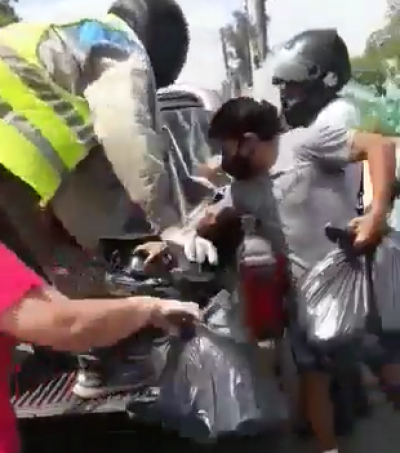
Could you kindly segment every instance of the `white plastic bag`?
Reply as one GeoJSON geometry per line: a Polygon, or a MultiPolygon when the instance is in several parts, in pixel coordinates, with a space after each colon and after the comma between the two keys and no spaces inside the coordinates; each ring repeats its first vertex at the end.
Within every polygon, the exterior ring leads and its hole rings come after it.
{"type": "Polygon", "coordinates": [[[300,325],[307,334],[309,341],[321,345],[328,345],[345,342],[354,338],[363,333],[366,323],[369,307],[368,299],[369,295],[365,257],[353,255],[341,248],[337,248],[331,252],[306,275],[299,292],[298,313],[300,325]]]}

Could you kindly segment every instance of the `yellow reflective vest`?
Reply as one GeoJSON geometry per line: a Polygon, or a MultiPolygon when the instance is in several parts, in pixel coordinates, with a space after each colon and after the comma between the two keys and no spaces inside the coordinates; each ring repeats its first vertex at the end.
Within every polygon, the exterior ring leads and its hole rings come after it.
{"type": "MultiPolygon", "coordinates": [[[[52,198],[64,179],[88,153],[94,142],[94,134],[87,102],[81,97],[73,95],[56,84],[47,74],[38,57],[38,47],[53,24],[31,24],[21,22],[0,29],[0,164],[35,190],[40,197],[42,204],[46,204],[52,198]]],[[[115,16],[109,16],[100,22],[114,29],[128,31],[126,24],[115,16]]]]}

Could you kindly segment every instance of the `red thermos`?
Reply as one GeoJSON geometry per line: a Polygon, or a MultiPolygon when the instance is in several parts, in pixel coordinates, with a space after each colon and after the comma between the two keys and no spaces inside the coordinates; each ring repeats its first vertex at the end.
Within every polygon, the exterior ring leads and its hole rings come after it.
{"type": "Polygon", "coordinates": [[[256,218],[247,215],[242,217],[242,226],[244,234],[243,240],[238,249],[238,265],[241,302],[244,306],[244,316],[247,327],[256,339],[262,340],[282,337],[284,332],[286,320],[285,311],[285,298],[288,287],[286,268],[286,259],[283,255],[278,257],[273,251],[270,242],[256,234],[256,218]]]}

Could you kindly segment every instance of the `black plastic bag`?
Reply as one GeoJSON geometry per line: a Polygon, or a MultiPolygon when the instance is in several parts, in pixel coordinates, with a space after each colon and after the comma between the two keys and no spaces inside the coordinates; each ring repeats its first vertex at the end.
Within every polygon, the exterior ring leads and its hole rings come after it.
{"type": "Polygon", "coordinates": [[[180,337],[170,337],[168,341],[155,347],[157,355],[161,356],[163,369],[157,383],[142,394],[137,395],[126,405],[127,412],[137,421],[160,427],[167,431],[176,433],[180,436],[198,443],[208,443],[227,436],[233,435],[237,437],[274,432],[279,432],[283,422],[288,418],[286,401],[272,372],[274,352],[272,348],[260,349],[257,343],[248,341],[237,320],[237,309],[226,291],[222,291],[211,300],[203,315],[203,323],[194,329],[185,329],[180,337]],[[271,375],[267,370],[271,364],[271,375]]]}
{"type": "Polygon", "coordinates": [[[195,337],[185,343],[177,338],[171,342],[167,356],[167,365],[161,380],[157,408],[159,418],[165,428],[178,432],[180,436],[202,443],[206,443],[221,437],[229,435],[244,436],[261,434],[269,430],[279,429],[286,416],[285,409],[280,398],[278,386],[271,380],[262,383],[264,401],[260,404],[258,400],[260,393],[256,388],[254,376],[248,361],[246,345],[237,343],[227,337],[213,333],[205,326],[200,326],[195,337]],[[268,416],[262,406],[268,406],[269,410],[268,416]],[[264,400],[269,397],[269,401],[264,400]]]}
{"type": "Polygon", "coordinates": [[[300,285],[298,307],[298,316],[300,325],[305,331],[310,342],[322,346],[328,347],[342,344],[360,337],[365,331],[370,310],[370,299],[371,295],[367,256],[355,254],[348,244],[338,244],[338,248],[329,253],[326,257],[310,270],[300,285]]]}
{"type": "Polygon", "coordinates": [[[381,322],[383,332],[400,332],[400,232],[395,231],[391,231],[383,240],[375,252],[373,272],[374,291],[377,309],[381,322]]]}

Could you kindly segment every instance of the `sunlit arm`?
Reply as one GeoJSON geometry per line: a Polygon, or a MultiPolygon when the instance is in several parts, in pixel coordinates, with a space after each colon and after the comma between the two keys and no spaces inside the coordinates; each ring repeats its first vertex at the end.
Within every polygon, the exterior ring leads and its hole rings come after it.
{"type": "Polygon", "coordinates": [[[143,297],[134,297],[122,299],[98,299],[70,300],[51,287],[46,286],[29,291],[21,301],[10,308],[0,317],[0,331],[6,333],[20,341],[28,342],[43,346],[48,346],[58,350],[78,352],[85,351],[93,347],[104,347],[115,343],[120,340],[129,336],[150,323],[155,309],[157,309],[158,299],[143,297]]]}
{"type": "Polygon", "coordinates": [[[396,178],[396,147],[393,141],[378,134],[355,131],[352,138],[351,147],[351,157],[354,162],[364,161],[368,161],[369,176],[372,187],[372,198],[370,206],[371,212],[379,218],[387,217],[386,216],[391,207],[392,188],[396,178]]]}

